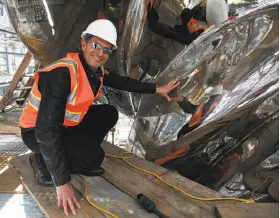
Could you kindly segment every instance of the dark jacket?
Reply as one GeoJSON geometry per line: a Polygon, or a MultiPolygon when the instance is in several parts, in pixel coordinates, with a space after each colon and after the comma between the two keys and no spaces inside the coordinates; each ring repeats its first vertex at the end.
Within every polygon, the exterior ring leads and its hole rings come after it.
{"type": "MultiPolygon", "coordinates": [[[[62,136],[64,117],[66,104],[70,91],[70,73],[68,68],[58,68],[46,73],[40,73],[38,87],[41,94],[41,101],[36,122],[35,129],[36,139],[41,145],[41,151],[56,186],[60,186],[68,183],[71,179],[69,171],[66,162],[66,157],[64,149],[64,142],[62,136]]],[[[131,92],[154,94],[156,91],[156,85],[151,83],[144,83],[128,77],[124,77],[116,74],[104,75],[104,86],[106,86],[131,92]]],[[[102,76],[100,69],[94,72],[87,64],[82,54],[79,54],[80,59],[86,72],[87,76],[93,92],[96,94],[99,86],[100,86],[98,76],[102,76]]],[[[22,131],[27,131],[30,129],[22,129],[22,131]]]]}

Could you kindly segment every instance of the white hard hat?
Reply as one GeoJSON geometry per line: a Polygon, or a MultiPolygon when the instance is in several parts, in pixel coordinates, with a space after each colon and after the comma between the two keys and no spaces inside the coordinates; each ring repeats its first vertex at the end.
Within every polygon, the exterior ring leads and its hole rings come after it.
{"type": "Polygon", "coordinates": [[[225,21],[228,20],[228,6],[225,0],[207,0],[206,7],[206,19],[209,23],[214,24],[218,27],[225,21]]]}
{"type": "Polygon", "coordinates": [[[106,19],[101,19],[93,21],[81,35],[82,39],[83,38],[88,34],[96,36],[112,44],[113,45],[113,49],[116,49],[117,47],[117,32],[115,27],[113,23],[110,21],[106,19]]]}
{"type": "Polygon", "coordinates": [[[212,89],[211,93],[211,97],[213,95],[222,95],[223,93],[223,86],[221,85],[217,85],[212,89]]]}

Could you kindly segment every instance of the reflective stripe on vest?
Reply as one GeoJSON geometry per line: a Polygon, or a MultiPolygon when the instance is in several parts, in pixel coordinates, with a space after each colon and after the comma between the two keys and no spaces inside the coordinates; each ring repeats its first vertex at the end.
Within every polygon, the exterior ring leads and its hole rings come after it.
{"type": "Polygon", "coordinates": [[[68,58],[65,58],[58,60],[54,62],[49,66],[48,65],[45,69],[44,67],[45,71],[48,67],[54,66],[58,63],[63,63],[68,64],[74,67],[74,70],[77,74],[78,70],[78,64],[73,60],[68,58]]]}
{"type": "Polygon", "coordinates": [[[73,104],[75,104],[75,100],[77,91],[77,84],[76,84],[73,91],[72,91],[68,97],[67,102],[69,104],[75,105],[73,104]]]}
{"type": "MultiPolygon", "coordinates": [[[[46,67],[41,70],[36,71],[38,72],[42,72],[47,71],[54,69],[59,65],[61,64],[65,64],[69,66],[74,68],[74,70],[76,77],[76,83],[74,89],[69,95],[67,100],[67,104],[71,104],[74,105],[75,103],[75,99],[77,91],[78,72],[78,68],[77,63],[73,60],[66,58],[56,61],[52,64],[46,67]]],[[[40,103],[40,99],[33,95],[33,93],[31,92],[28,99],[31,104],[37,109],[39,108],[40,103]]]]}
{"type": "MultiPolygon", "coordinates": [[[[72,59],[65,57],[67,58],[64,58],[54,62],[50,65],[46,67],[41,70],[36,71],[39,72],[49,71],[56,68],[56,67],[62,65],[60,64],[64,64],[70,67],[74,70],[76,77],[76,81],[78,81],[78,66],[77,62],[72,59]]],[[[69,98],[67,102],[67,103],[74,104],[74,101],[77,89],[77,84],[76,82],[74,89],[70,94],[68,98],[69,98]]]]}
{"type": "Polygon", "coordinates": [[[77,123],[79,122],[81,117],[81,113],[70,112],[69,110],[65,110],[65,118],[73,122],[77,122],[77,123]]]}
{"type": "Polygon", "coordinates": [[[38,110],[40,105],[40,99],[39,99],[32,94],[32,92],[31,92],[28,98],[28,103],[30,103],[34,108],[38,110]]]}
{"type": "MultiPolygon", "coordinates": [[[[65,118],[66,118],[74,122],[78,122],[80,119],[81,113],[75,113],[68,110],[66,110],[65,113],[65,118]]],[[[39,109],[40,104],[40,100],[31,93],[30,94],[28,98],[28,103],[32,106],[37,110],[39,109]]],[[[77,88],[69,95],[67,102],[67,104],[73,104],[74,100],[76,96],[76,92],[77,88]]]]}

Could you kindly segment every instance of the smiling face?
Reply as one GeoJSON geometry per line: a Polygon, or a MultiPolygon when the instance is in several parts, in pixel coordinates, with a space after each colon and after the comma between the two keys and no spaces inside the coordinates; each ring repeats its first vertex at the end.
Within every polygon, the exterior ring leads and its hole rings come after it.
{"type": "Polygon", "coordinates": [[[106,63],[109,58],[109,55],[104,53],[103,48],[111,48],[112,46],[110,43],[98,37],[93,36],[88,40],[82,39],[81,42],[83,54],[87,63],[91,66],[91,67],[96,68],[106,63]],[[92,42],[100,43],[99,44],[103,47],[99,50],[95,49],[92,42]]]}

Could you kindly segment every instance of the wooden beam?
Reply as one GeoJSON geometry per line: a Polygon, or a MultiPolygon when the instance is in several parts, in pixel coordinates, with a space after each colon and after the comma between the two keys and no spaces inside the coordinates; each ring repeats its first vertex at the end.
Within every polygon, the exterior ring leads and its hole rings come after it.
{"type": "Polygon", "coordinates": [[[229,203],[227,204],[217,204],[216,207],[216,213],[219,218],[237,218],[235,217],[242,218],[278,218],[279,216],[279,204],[277,203],[254,203],[250,204],[238,203],[229,203]]]}
{"type": "Polygon", "coordinates": [[[3,112],[5,108],[8,104],[9,104],[10,100],[13,96],[13,93],[23,75],[25,70],[29,64],[31,60],[32,56],[32,54],[28,51],[25,55],[22,61],[13,78],[6,92],[2,98],[0,102],[0,108],[3,112]]]}
{"type": "Polygon", "coordinates": [[[155,183],[147,179],[132,171],[129,166],[125,167],[116,162],[111,158],[105,158],[105,159],[102,165],[106,171],[102,178],[104,178],[115,186],[120,190],[135,199],[137,195],[141,193],[145,195],[151,199],[155,204],[159,211],[160,211],[168,217],[184,218],[187,217],[205,217],[214,218],[214,206],[213,208],[213,212],[211,213],[205,208],[196,205],[196,202],[188,198],[183,198],[174,193],[170,192],[166,187],[162,187],[155,183]]]}
{"type": "MultiPolygon", "coordinates": [[[[152,175],[146,173],[133,168],[120,159],[109,157],[107,157],[104,161],[102,165],[106,171],[103,177],[107,180],[112,183],[122,191],[134,198],[135,198],[137,194],[142,193],[146,195],[152,199],[160,210],[169,217],[215,217],[215,202],[209,202],[193,200],[180,192],[172,189],[161,182],[152,175]]],[[[130,161],[129,162],[141,168],[148,170],[157,174],[168,182],[179,187],[180,188],[189,193],[201,197],[222,197],[222,195],[212,190],[168,170],[154,163],[136,156],[127,160],[130,161]]],[[[126,151],[107,142],[103,142],[103,148],[106,154],[112,154],[117,156],[126,151]]]]}
{"type": "MultiPolygon", "coordinates": [[[[0,175],[0,193],[6,193],[21,194],[26,192],[23,187],[20,179],[16,172],[7,165],[5,168],[1,169],[2,173],[0,175]]],[[[1,155],[0,157],[0,161],[2,161],[1,159],[1,155]]]]}
{"type": "MultiPolygon", "coordinates": [[[[157,174],[166,180],[166,181],[171,183],[186,191],[190,192],[201,197],[215,197],[219,198],[224,197],[222,194],[215,191],[189,179],[188,179],[161,166],[145,159],[136,156],[133,158],[127,160],[133,164],[153,172],[157,174]]],[[[102,146],[105,152],[106,153],[115,155],[120,156],[121,152],[126,152],[125,150],[119,147],[113,145],[105,141],[104,141],[102,146]]],[[[138,170],[130,167],[131,170],[136,173],[150,180],[156,181],[157,180],[154,176],[138,170]]],[[[117,162],[125,167],[129,167],[123,160],[119,159],[113,159],[117,162]]]]}
{"type": "MultiPolygon", "coordinates": [[[[128,160],[131,162],[131,163],[137,166],[139,166],[147,170],[152,171],[157,174],[161,176],[168,172],[169,170],[166,169],[152,162],[146,160],[137,156],[136,156],[128,160]]],[[[117,156],[121,156],[121,153],[126,152],[125,150],[112,144],[105,141],[104,141],[102,146],[106,154],[112,154],[117,156]]],[[[129,167],[131,171],[135,172],[137,174],[146,178],[150,180],[154,179],[155,177],[146,173],[133,168],[128,166],[122,159],[113,158],[112,160],[117,162],[124,167],[129,167]]]]}

